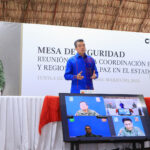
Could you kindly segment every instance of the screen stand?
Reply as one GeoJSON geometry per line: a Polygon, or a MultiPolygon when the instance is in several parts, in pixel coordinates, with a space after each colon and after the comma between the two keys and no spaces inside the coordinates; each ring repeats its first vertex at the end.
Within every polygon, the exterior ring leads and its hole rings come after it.
{"type": "MultiPolygon", "coordinates": [[[[141,145],[141,149],[139,150],[143,150],[144,148],[144,141],[140,141],[142,142],[137,142],[141,145]]],[[[136,146],[136,142],[131,143],[134,144],[132,146],[133,150],[137,150],[136,146]]]]}
{"type": "MultiPolygon", "coordinates": [[[[74,143],[74,142],[71,142],[71,147],[70,147],[70,150],[79,150],[79,143],[74,143]],[[75,149],[74,149],[75,148],[75,149]]],[[[144,149],[144,141],[141,141],[141,142],[137,142],[141,144],[141,149],[140,150],[143,150],[144,149]]],[[[132,145],[133,150],[137,150],[137,148],[136,148],[136,142],[132,142],[133,145],[132,145]]],[[[139,150],[139,149],[138,150],[139,150]]]]}
{"type": "Polygon", "coordinates": [[[141,142],[141,149],[144,149],[144,142],[141,142]]]}
{"type": "Polygon", "coordinates": [[[75,150],[80,150],[79,149],[79,143],[75,143],[71,142],[71,150],[74,150],[74,148],[75,147],[77,148],[75,150]]]}
{"type": "Polygon", "coordinates": [[[133,149],[135,150],[136,148],[136,144],[137,143],[133,142],[133,149]]]}

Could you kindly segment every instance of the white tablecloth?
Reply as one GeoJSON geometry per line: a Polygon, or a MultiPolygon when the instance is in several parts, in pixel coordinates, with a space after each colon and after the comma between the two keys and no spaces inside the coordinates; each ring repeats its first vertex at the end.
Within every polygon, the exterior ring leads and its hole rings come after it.
{"type": "MultiPolygon", "coordinates": [[[[42,135],[40,136],[38,132],[39,119],[44,97],[33,97],[11,96],[0,96],[0,150],[69,150],[70,148],[70,144],[66,143],[63,142],[62,127],[61,122],[56,122],[50,123],[46,125],[42,128],[42,135]]],[[[124,148],[125,146],[129,146],[132,144],[81,144],[80,146],[80,150],[110,150],[117,147],[124,148]]],[[[146,141],[145,145],[146,147],[150,147],[150,143],[146,141]]]]}

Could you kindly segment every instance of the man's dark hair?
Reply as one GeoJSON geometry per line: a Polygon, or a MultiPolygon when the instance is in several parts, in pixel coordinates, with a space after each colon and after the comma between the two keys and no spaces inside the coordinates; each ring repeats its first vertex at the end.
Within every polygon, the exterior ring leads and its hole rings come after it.
{"type": "Polygon", "coordinates": [[[86,130],[86,127],[90,127],[91,129],[91,126],[90,125],[86,125],[85,128],[86,130]]]}
{"type": "Polygon", "coordinates": [[[75,49],[77,46],[77,42],[84,42],[84,40],[83,39],[79,39],[74,42],[75,49]]]}
{"type": "Polygon", "coordinates": [[[131,122],[133,121],[129,118],[123,118],[122,120],[123,124],[125,121],[130,121],[131,122]]]}

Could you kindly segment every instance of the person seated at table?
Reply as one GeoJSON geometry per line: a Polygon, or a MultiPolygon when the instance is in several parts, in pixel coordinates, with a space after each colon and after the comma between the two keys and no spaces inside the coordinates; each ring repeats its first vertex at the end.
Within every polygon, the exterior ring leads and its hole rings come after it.
{"type": "MultiPolygon", "coordinates": [[[[129,108],[125,108],[124,103],[120,102],[119,106],[121,107],[116,109],[116,113],[119,114],[119,110],[123,109],[121,110],[125,109],[123,110],[127,109],[126,110],[128,109],[131,116],[133,113],[133,109],[129,108]]],[[[122,115],[123,115],[123,114],[122,113],[122,115]]],[[[128,115],[129,115],[129,114],[128,113],[128,115]]]]}
{"type": "Polygon", "coordinates": [[[96,112],[96,111],[89,109],[88,110],[88,105],[85,101],[81,101],[80,104],[80,110],[77,111],[75,115],[76,116],[99,116],[101,115],[96,112]]]}
{"type": "Polygon", "coordinates": [[[123,109],[124,107],[124,103],[122,102],[121,101],[119,105],[120,107],[121,108],[123,109]]]}
{"type": "Polygon", "coordinates": [[[122,121],[124,125],[125,126],[121,128],[118,134],[118,136],[145,136],[145,135],[141,130],[140,128],[134,126],[132,120],[129,118],[123,118],[122,121]]]}

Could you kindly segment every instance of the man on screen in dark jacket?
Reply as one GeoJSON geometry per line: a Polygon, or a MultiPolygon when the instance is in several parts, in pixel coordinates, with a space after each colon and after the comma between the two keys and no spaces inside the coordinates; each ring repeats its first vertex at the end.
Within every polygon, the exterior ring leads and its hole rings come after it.
{"type": "Polygon", "coordinates": [[[86,134],[85,135],[77,136],[78,137],[89,137],[87,138],[92,137],[102,137],[102,135],[96,135],[92,133],[92,131],[91,126],[87,125],[86,124],[85,129],[86,134]]]}

